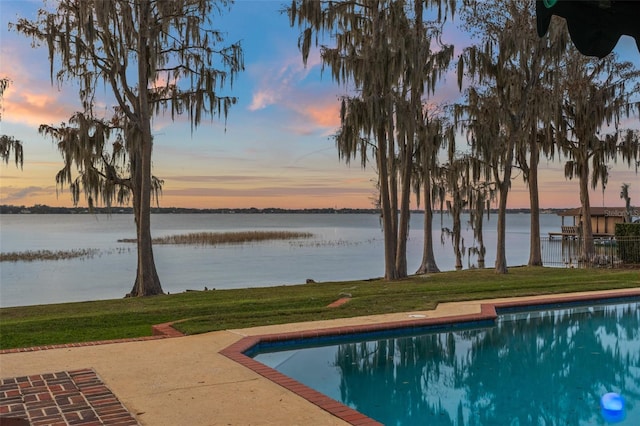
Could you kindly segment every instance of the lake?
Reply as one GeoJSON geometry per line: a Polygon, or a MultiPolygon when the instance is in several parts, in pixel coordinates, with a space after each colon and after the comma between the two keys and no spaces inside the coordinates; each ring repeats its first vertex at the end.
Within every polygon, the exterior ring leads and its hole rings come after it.
{"type": "MultiPolygon", "coordinates": [[[[164,292],[176,293],[188,290],[244,288],[299,284],[311,279],[320,282],[375,278],[384,275],[383,237],[378,214],[154,214],[152,218],[152,236],[157,237],[195,232],[219,232],[257,230],[281,230],[309,232],[314,236],[308,239],[215,246],[186,246],[154,245],[154,256],[164,292]]],[[[43,250],[95,249],[97,254],[88,258],[48,261],[0,263],[0,307],[120,298],[132,289],[136,271],[136,251],[134,243],[118,243],[119,239],[136,238],[133,215],[50,214],[46,215],[26,214],[0,216],[0,249],[1,253],[43,250]]],[[[526,265],[529,255],[529,214],[507,214],[507,261],[509,266],[526,265]]],[[[453,270],[455,258],[448,238],[441,244],[441,227],[451,228],[450,216],[434,217],[434,246],[438,267],[442,270],[453,270]]],[[[423,216],[415,213],[411,219],[408,246],[409,274],[418,268],[422,257],[423,216]]],[[[486,266],[493,267],[495,256],[497,215],[493,215],[485,223],[486,266]]],[[[561,218],[554,214],[542,214],[541,219],[541,236],[560,229],[561,218]]],[[[473,246],[473,232],[464,228],[465,247],[473,246]]],[[[475,264],[475,258],[464,257],[465,268],[475,264]]]]}

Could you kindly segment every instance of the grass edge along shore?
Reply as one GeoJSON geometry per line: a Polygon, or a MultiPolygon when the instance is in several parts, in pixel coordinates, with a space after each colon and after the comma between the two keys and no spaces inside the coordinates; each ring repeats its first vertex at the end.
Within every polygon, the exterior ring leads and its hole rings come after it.
{"type": "Polygon", "coordinates": [[[176,321],[175,327],[187,335],[219,330],[288,323],[434,309],[438,303],[471,300],[631,288],[640,287],[640,272],[636,269],[571,269],[536,267],[511,267],[508,274],[495,274],[492,269],[476,269],[415,276],[392,282],[377,279],[356,281],[317,283],[269,287],[221,290],[197,291],[143,298],[132,298],[6,308],[0,309],[0,348],[4,349],[150,336],[152,325],[176,321]],[[350,302],[337,308],[327,308],[329,304],[343,297],[350,297],[350,302]]]}

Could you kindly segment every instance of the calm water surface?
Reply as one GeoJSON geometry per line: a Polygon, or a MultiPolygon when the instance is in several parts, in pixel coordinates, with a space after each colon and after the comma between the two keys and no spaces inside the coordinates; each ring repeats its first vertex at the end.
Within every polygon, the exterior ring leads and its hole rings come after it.
{"type": "Polygon", "coordinates": [[[624,420],[616,424],[623,426],[640,426],[640,301],[616,305],[585,307],[504,315],[492,327],[428,333],[366,341],[259,354],[257,360],[387,425],[496,426],[591,426],[612,424],[600,408],[600,397],[609,391],[620,394],[625,402],[624,420]]]}
{"type": "MultiPolygon", "coordinates": [[[[298,284],[309,278],[319,281],[331,281],[374,278],[384,275],[383,239],[378,216],[373,214],[152,214],[152,236],[157,237],[194,232],[218,232],[252,230],[290,230],[314,233],[312,239],[207,247],[155,245],[154,254],[163,289],[172,293],[207,287],[219,289],[298,284]]],[[[0,267],[0,307],[115,298],[123,297],[132,288],[136,267],[135,245],[117,242],[120,238],[136,238],[132,215],[84,215],[0,215],[0,251],[4,253],[41,250],[98,249],[98,254],[90,258],[53,261],[23,262],[1,262],[0,267]]],[[[510,266],[524,265],[528,262],[529,214],[512,214],[507,217],[507,259],[510,266]]],[[[454,270],[453,251],[447,238],[441,246],[441,227],[451,227],[449,216],[444,216],[442,226],[439,217],[434,219],[436,260],[441,270],[454,270]]],[[[412,217],[408,254],[409,273],[417,270],[422,256],[423,227],[421,215],[415,213],[412,217]]],[[[485,225],[486,265],[491,267],[495,260],[495,229],[497,216],[493,215],[485,225]]],[[[541,234],[559,230],[561,220],[557,215],[541,215],[541,234]]],[[[472,232],[465,231],[465,247],[473,246],[472,232]]],[[[465,268],[476,263],[475,258],[465,257],[465,268]]]]}

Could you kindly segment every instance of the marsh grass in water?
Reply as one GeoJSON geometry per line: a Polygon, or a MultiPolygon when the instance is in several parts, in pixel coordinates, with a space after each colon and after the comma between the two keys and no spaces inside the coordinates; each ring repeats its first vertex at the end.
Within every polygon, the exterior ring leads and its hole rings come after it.
{"type": "Polygon", "coordinates": [[[46,250],[28,251],[18,252],[0,253],[0,262],[17,262],[22,261],[26,262],[39,261],[66,260],[80,258],[91,258],[99,254],[100,250],[96,249],[76,249],[72,250],[58,250],[56,251],[46,250]]]}
{"type": "Polygon", "coordinates": [[[317,248],[324,247],[344,247],[359,246],[365,244],[371,245],[375,243],[377,239],[375,238],[371,238],[364,241],[353,241],[344,239],[334,240],[328,240],[300,241],[291,241],[290,245],[294,247],[313,247],[317,248]]]}
{"type": "MultiPolygon", "coordinates": [[[[313,237],[313,234],[305,232],[277,231],[244,231],[242,232],[229,232],[219,233],[203,232],[169,236],[156,238],[153,239],[153,244],[199,245],[239,244],[275,240],[289,240],[307,238],[313,237]]],[[[121,239],[117,242],[135,243],[137,239],[121,239]]]]}

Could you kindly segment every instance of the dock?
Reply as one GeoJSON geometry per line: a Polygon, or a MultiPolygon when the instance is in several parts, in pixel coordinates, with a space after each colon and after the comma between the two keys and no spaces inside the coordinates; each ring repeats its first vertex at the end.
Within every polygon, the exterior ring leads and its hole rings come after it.
{"type": "Polygon", "coordinates": [[[549,232],[549,238],[552,239],[555,237],[559,237],[563,239],[574,239],[579,237],[579,231],[578,226],[563,225],[561,228],[561,232],[549,232]]]}

